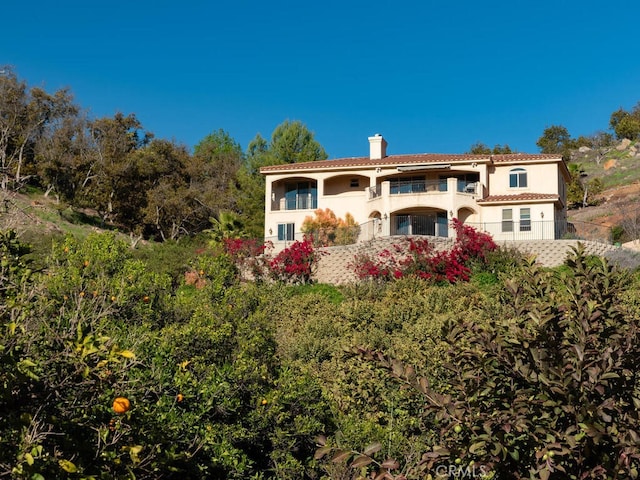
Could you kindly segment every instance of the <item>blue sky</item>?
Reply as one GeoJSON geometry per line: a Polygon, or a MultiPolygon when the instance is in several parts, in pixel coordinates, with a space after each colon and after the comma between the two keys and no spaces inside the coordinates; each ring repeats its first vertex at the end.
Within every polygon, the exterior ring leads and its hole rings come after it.
{"type": "Polygon", "coordinates": [[[610,114],[619,107],[632,108],[640,99],[640,63],[637,56],[640,1],[431,1],[247,1],[66,1],[28,1],[12,1],[2,7],[3,20],[0,30],[0,64],[11,64],[20,78],[51,91],[68,85],[79,103],[94,117],[134,112],[147,130],[162,138],[172,139],[192,147],[210,132],[223,128],[245,148],[257,132],[268,138],[275,127],[285,119],[300,120],[312,130],[331,158],[368,155],[367,137],[380,132],[389,141],[388,153],[462,153],[478,140],[488,145],[507,144],[521,152],[538,152],[535,142],[546,126],[561,124],[574,136],[607,129],[610,114]]]}

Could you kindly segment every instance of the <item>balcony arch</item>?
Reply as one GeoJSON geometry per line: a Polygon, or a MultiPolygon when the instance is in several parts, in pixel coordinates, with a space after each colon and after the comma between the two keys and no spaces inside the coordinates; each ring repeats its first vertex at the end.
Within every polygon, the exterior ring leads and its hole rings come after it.
{"type": "Polygon", "coordinates": [[[290,210],[313,210],[317,208],[318,189],[317,188],[318,183],[316,179],[302,176],[298,176],[274,181],[271,185],[271,211],[290,210]]]}
{"type": "Polygon", "coordinates": [[[361,193],[369,186],[370,180],[368,176],[356,174],[350,174],[346,175],[338,175],[327,178],[324,180],[323,191],[324,196],[330,196],[347,195],[350,193],[361,193]]]}
{"type": "Polygon", "coordinates": [[[443,209],[424,207],[417,207],[413,208],[408,208],[392,212],[390,216],[390,235],[425,235],[441,237],[449,237],[449,215],[447,211],[443,209]]]}
{"type": "Polygon", "coordinates": [[[461,207],[456,211],[458,212],[454,212],[453,218],[457,218],[462,224],[469,223],[475,223],[479,222],[479,216],[477,212],[473,208],[467,207],[461,207]]]}

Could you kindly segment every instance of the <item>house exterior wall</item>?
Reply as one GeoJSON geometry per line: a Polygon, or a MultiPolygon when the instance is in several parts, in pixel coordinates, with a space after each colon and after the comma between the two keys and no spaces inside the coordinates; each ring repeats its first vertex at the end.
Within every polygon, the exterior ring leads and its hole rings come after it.
{"type": "Polygon", "coordinates": [[[557,164],[527,164],[524,163],[520,164],[497,165],[491,176],[490,185],[490,195],[502,195],[532,192],[550,194],[559,194],[559,184],[556,180],[558,177],[558,169],[557,164]],[[516,169],[524,169],[527,174],[527,187],[510,187],[509,184],[510,173],[516,169]]]}
{"type": "Polygon", "coordinates": [[[555,238],[557,221],[554,203],[548,202],[546,203],[527,203],[494,205],[482,207],[482,221],[478,223],[471,221],[467,223],[491,234],[495,241],[530,240],[551,240],[555,238]],[[503,210],[511,210],[511,229],[503,225],[503,210]],[[521,221],[521,214],[528,209],[529,213],[529,225],[528,229],[525,221],[521,221]]]}
{"type": "MultiPolygon", "coordinates": [[[[387,145],[380,151],[381,139],[377,136],[371,137],[373,157],[317,162],[307,164],[267,167],[263,172],[266,177],[265,204],[265,239],[273,241],[276,252],[295,240],[302,239],[301,229],[305,218],[314,216],[316,209],[331,209],[339,219],[350,213],[361,227],[361,239],[392,234],[398,220],[407,221],[406,216],[437,218],[439,222],[459,218],[471,225],[489,232],[498,240],[558,239],[557,221],[566,221],[566,185],[568,173],[560,158],[541,155],[508,155],[498,158],[467,155],[442,155],[442,161],[435,161],[427,155],[381,157],[387,145]],[[296,203],[291,201],[291,184],[296,182],[312,182],[316,208],[306,201],[296,203]],[[515,169],[525,169],[527,185],[510,186],[510,175],[515,169]],[[511,226],[504,223],[504,209],[510,209],[512,214],[511,226]],[[406,188],[400,188],[398,181],[419,178],[406,188]],[[287,238],[278,240],[278,233],[286,232],[287,238]],[[282,224],[294,224],[288,231],[282,224]]],[[[436,234],[455,235],[451,229],[442,228],[436,234]]]]}

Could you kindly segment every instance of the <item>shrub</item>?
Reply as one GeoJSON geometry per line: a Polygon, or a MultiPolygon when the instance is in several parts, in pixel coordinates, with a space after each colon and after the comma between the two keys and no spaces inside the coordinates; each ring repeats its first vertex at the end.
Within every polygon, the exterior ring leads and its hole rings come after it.
{"type": "Polygon", "coordinates": [[[445,282],[454,283],[468,280],[472,265],[482,265],[486,263],[488,254],[496,250],[497,246],[489,235],[462,224],[459,220],[454,219],[452,223],[456,233],[456,240],[454,246],[448,251],[436,251],[426,238],[405,238],[405,245],[395,245],[392,251],[387,249],[378,254],[377,258],[373,258],[368,254],[359,254],[354,257],[354,263],[351,265],[359,279],[371,278],[381,280],[388,280],[411,276],[436,282],[445,282]]]}
{"type": "Polygon", "coordinates": [[[253,280],[260,283],[264,280],[268,272],[268,261],[265,254],[273,248],[272,242],[262,243],[255,239],[239,238],[224,238],[223,243],[224,251],[231,257],[241,275],[248,276],[253,280]]]}
{"type": "Polygon", "coordinates": [[[306,237],[302,242],[296,241],[290,246],[282,251],[271,261],[269,265],[271,277],[278,281],[286,283],[300,284],[311,283],[312,277],[320,257],[321,253],[314,248],[312,239],[306,237]]]}
{"type": "Polygon", "coordinates": [[[325,209],[317,209],[315,212],[315,217],[308,216],[304,219],[302,227],[302,232],[313,236],[316,241],[316,244],[324,246],[339,245],[345,245],[355,243],[360,231],[360,229],[353,216],[349,213],[345,213],[345,219],[337,218],[335,214],[330,208],[325,209]]]}
{"type": "Polygon", "coordinates": [[[640,449],[638,445],[640,389],[637,361],[640,356],[640,322],[637,316],[623,310],[622,296],[628,277],[612,270],[603,259],[597,265],[587,261],[580,247],[568,261],[570,270],[557,273],[542,270],[532,264],[522,276],[507,282],[505,288],[511,314],[493,322],[479,324],[462,318],[451,332],[451,390],[445,394],[437,391],[405,367],[385,358],[383,362],[394,375],[423,392],[427,409],[439,423],[438,441],[415,468],[424,474],[459,460],[464,465],[474,464],[494,473],[497,478],[548,478],[553,475],[569,478],[617,478],[620,474],[634,479],[640,467],[640,449]]]}

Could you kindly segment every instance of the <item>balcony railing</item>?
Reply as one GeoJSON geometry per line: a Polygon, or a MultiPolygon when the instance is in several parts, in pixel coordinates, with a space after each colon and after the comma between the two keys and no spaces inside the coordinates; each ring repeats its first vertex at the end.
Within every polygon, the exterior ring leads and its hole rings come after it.
{"type": "MultiPolygon", "coordinates": [[[[371,200],[382,196],[384,191],[383,184],[389,183],[388,191],[390,195],[416,194],[427,193],[444,193],[450,191],[448,179],[440,179],[438,180],[426,180],[388,181],[368,188],[368,198],[371,200]]],[[[478,193],[480,186],[479,182],[469,182],[461,180],[457,180],[454,187],[457,193],[469,194],[474,195],[478,193]]]]}
{"type": "Polygon", "coordinates": [[[551,240],[561,238],[566,228],[566,224],[552,221],[511,220],[507,221],[474,223],[470,221],[464,223],[476,229],[490,234],[496,240],[540,240],[544,239],[551,240]]]}
{"type": "Polygon", "coordinates": [[[394,195],[397,194],[407,194],[431,192],[447,192],[447,185],[446,181],[436,180],[412,180],[410,181],[390,181],[390,194],[394,195]]]}
{"type": "Polygon", "coordinates": [[[424,215],[415,214],[411,215],[396,215],[392,216],[392,221],[390,231],[391,235],[426,235],[444,237],[448,237],[448,222],[446,216],[442,217],[433,215],[424,215]]]}
{"type": "Polygon", "coordinates": [[[283,197],[274,202],[273,209],[274,211],[281,210],[292,210],[317,209],[317,195],[309,194],[298,194],[287,197],[283,197]]]}

